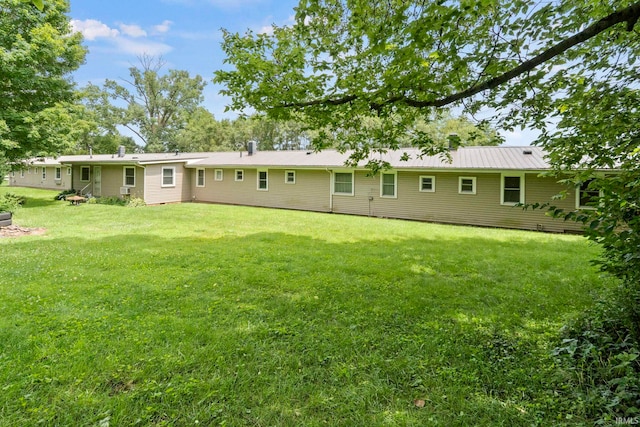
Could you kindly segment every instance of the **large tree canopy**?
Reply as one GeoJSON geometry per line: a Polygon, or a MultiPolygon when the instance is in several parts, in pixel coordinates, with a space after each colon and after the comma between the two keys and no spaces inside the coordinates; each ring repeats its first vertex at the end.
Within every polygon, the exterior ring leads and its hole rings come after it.
{"type": "MultiPolygon", "coordinates": [[[[638,37],[634,27],[640,13],[640,3],[631,1],[561,0],[550,2],[533,2],[526,0],[436,1],[302,0],[296,11],[296,20],[293,26],[275,28],[273,34],[225,34],[223,46],[232,69],[216,72],[216,81],[227,86],[222,92],[231,97],[230,108],[236,110],[255,109],[282,118],[303,114],[304,120],[319,129],[327,127],[343,141],[344,147],[370,149],[365,140],[382,140],[387,147],[395,147],[409,134],[415,144],[429,149],[433,141],[414,128],[416,118],[432,117],[433,107],[458,106],[473,114],[483,107],[510,108],[505,125],[544,125],[558,95],[562,95],[569,84],[601,78],[606,70],[634,62],[638,37]],[[384,119],[378,130],[367,129],[361,122],[372,116],[384,119]]],[[[315,142],[322,149],[321,138],[315,142]]]]}
{"type": "Polygon", "coordinates": [[[84,61],[85,51],[81,44],[81,35],[70,31],[67,0],[48,0],[41,10],[30,3],[19,0],[4,0],[0,6],[0,157],[11,162],[36,154],[58,154],[75,142],[76,132],[72,119],[73,85],[69,75],[84,61]]]}
{"type": "Polygon", "coordinates": [[[86,91],[89,95],[89,106],[100,114],[103,120],[111,123],[113,128],[118,125],[124,126],[137,135],[143,142],[145,151],[158,152],[175,149],[178,132],[186,126],[189,116],[196,111],[203,99],[202,91],[207,83],[198,75],[191,77],[187,71],[170,69],[165,73],[161,72],[165,64],[161,58],[142,56],[140,60],[140,67],[129,67],[130,80],[125,80],[124,85],[112,80],[106,81],[102,92],[93,87],[86,91]]]}

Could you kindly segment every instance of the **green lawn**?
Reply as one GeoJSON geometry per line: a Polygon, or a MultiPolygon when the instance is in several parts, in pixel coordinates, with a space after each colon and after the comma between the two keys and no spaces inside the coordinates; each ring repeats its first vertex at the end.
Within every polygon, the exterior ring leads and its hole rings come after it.
{"type": "Polygon", "coordinates": [[[568,319],[593,304],[594,296],[608,284],[589,263],[598,250],[581,237],[243,207],[191,204],[135,208],[89,204],[78,206],[53,201],[53,192],[1,187],[0,194],[6,191],[28,195],[27,205],[17,212],[13,222],[26,227],[46,227],[46,235],[0,239],[0,425],[128,426],[133,425],[370,426],[543,425],[580,421],[580,414],[570,414],[556,397],[562,386],[549,352],[559,328],[568,319]]]}

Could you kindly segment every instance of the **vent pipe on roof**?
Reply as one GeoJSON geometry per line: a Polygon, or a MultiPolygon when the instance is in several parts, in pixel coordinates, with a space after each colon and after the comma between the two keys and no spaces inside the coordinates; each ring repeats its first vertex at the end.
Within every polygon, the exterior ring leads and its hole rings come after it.
{"type": "Polygon", "coordinates": [[[92,147],[92,146],[88,146],[89,150],[89,156],[91,159],[93,154],[92,147]]]}
{"type": "Polygon", "coordinates": [[[257,142],[255,141],[249,141],[248,144],[248,154],[249,156],[253,155],[257,153],[257,142]]]}
{"type": "Polygon", "coordinates": [[[448,146],[449,150],[456,150],[461,144],[461,140],[460,136],[456,133],[450,133],[447,138],[448,138],[448,146]]]}

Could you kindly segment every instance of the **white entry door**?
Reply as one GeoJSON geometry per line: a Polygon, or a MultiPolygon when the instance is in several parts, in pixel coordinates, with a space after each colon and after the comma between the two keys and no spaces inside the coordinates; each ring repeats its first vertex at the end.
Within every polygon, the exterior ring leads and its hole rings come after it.
{"type": "Polygon", "coordinates": [[[93,189],[93,195],[97,197],[101,197],[101,166],[94,166],[94,171],[93,178],[94,176],[93,189]]]}

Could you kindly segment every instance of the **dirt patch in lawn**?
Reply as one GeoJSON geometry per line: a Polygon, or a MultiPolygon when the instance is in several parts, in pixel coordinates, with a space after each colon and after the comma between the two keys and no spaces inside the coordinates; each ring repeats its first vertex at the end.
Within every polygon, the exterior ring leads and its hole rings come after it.
{"type": "Polygon", "coordinates": [[[26,228],[15,225],[11,225],[4,227],[0,227],[0,238],[7,237],[20,237],[30,235],[41,235],[46,232],[46,228],[26,228]]]}

